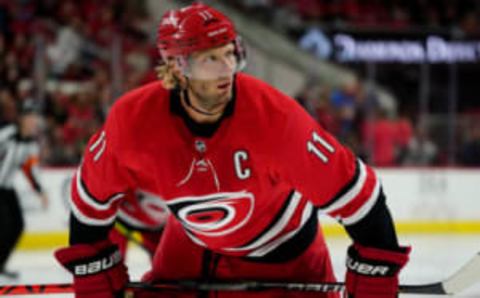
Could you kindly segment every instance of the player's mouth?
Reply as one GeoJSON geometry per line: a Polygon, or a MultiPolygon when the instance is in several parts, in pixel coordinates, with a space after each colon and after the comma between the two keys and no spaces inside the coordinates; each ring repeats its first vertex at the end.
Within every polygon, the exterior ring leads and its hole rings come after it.
{"type": "Polygon", "coordinates": [[[222,82],[218,84],[217,83],[217,88],[223,90],[227,90],[231,85],[231,81],[224,81],[222,82]]]}

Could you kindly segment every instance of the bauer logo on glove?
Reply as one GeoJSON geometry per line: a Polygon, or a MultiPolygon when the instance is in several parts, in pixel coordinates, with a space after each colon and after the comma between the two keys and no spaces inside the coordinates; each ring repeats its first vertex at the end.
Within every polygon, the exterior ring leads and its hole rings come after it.
{"type": "Polygon", "coordinates": [[[392,268],[387,266],[381,265],[374,265],[361,262],[350,257],[348,257],[347,260],[347,268],[359,274],[373,276],[392,276],[395,271],[393,270],[389,270],[392,268]]]}
{"type": "MultiPolygon", "coordinates": [[[[109,269],[122,262],[122,255],[119,249],[114,245],[109,245],[104,248],[99,250],[97,255],[89,256],[91,257],[70,260],[70,258],[64,259],[65,251],[68,253],[73,250],[70,248],[64,249],[57,252],[56,256],[65,267],[76,276],[83,276],[96,274],[100,272],[105,271],[109,269]]],[[[82,245],[75,248],[85,249],[85,245],[82,245]]]]}
{"type": "Polygon", "coordinates": [[[120,251],[116,250],[110,255],[102,258],[98,260],[94,260],[90,262],[82,264],[74,265],[73,271],[75,276],[79,276],[93,274],[106,270],[121,262],[122,258],[120,251]]]}
{"type": "Polygon", "coordinates": [[[383,277],[382,276],[388,277],[389,276],[393,276],[400,270],[401,266],[392,262],[385,260],[375,260],[362,257],[354,246],[351,246],[348,250],[346,265],[349,270],[358,274],[374,277],[377,276],[383,277]]]}

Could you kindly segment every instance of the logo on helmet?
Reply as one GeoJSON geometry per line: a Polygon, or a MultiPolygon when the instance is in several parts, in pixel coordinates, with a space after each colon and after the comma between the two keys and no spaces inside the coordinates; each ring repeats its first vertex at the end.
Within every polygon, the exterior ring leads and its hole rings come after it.
{"type": "Polygon", "coordinates": [[[224,28],[218,29],[214,31],[212,31],[207,34],[209,37],[213,37],[220,34],[224,33],[229,29],[225,27],[224,28]]]}
{"type": "Polygon", "coordinates": [[[162,19],[160,27],[161,26],[165,26],[169,25],[172,26],[177,27],[178,25],[179,18],[175,16],[175,14],[174,13],[170,13],[167,18],[162,19]]]}

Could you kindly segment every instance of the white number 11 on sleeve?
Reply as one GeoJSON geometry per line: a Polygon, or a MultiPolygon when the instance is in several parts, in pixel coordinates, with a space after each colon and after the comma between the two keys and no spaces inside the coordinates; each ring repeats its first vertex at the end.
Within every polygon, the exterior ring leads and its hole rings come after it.
{"type": "Polygon", "coordinates": [[[335,151],[334,147],[323,138],[315,132],[313,132],[312,135],[312,140],[307,141],[307,148],[308,152],[312,153],[318,157],[322,162],[327,163],[329,159],[328,158],[325,151],[327,151],[330,153],[334,153],[335,151]]]}

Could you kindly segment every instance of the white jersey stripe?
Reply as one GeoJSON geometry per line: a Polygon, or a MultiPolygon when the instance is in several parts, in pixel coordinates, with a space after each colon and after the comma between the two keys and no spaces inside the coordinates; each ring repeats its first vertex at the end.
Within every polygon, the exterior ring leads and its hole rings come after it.
{"type": "Polygon", "coordinates": [[[355,198],[360,193],[364,186],[367,176],[367,172],[366,167],[362,161],[358,160],[359,170],[359,176],[355,184],[341,197],[335,202],[331,205],[325,208],[320,208],[319,211],[323,213],[329,213],[333,212],[342,208],[355,198]]]}
{"type": "Polygon", "coordinates": [[[147,229],[149,228],[153,228],[153,227],[146,224],[132,216],[125,212],[121,209],[119,209],[118,212],[118,218],[130,225],[139,228],[143,228],[147,229]]]}
{"type": "Polygon", "coordinates": [[[301,223],[297,228],[290,232],[260,248],[248,254],[248,256],[253,257],[260,257],[264,256],[295,236],[303,227],[311,216],[314,209],[312,204],[309,201],[305,206],[302,213],[301,223]]]}
{"type": "Polygon", "coordinates": [[[105,150],[106,146],[106,140],[103,140],[101,144],[101,148],[99,150],[95,155],[93,159],[95,162],[98,161],[98,160],[102,155],[105,150]]]}
{"type": "Polygon", "coordinates": [[[81,182],[81,166],[79,166],[76,176],[76,180],[77,192],[83,202],[90,206],[92,208],[99,211],[104,211],[110,209],[113,203],[124,196],[124,193],[120,193],[109,199],[109,201],[103,204],[99,203],[87,193],[87,192],[84,188],[81,182]]]}
{"type": "Polygon", "coordinates": [[[105,137],[105,131],[102,131],[99,137],[95,142],[94,144],[90,146],[89,151],[92,152],[97,148],[95,147],[98,147],[100,143],[102,143],[105,137]]]}
{"type": "Polygon", "coordinates": [[[76,205],[73,200],[71,196],[70,197],[70,208],[75,217],[82,223],[87,225],[104,226],[112,224],[115,219],[116,219],[116,215],[115,213],[111,216],[107,218],[103,219],[97,219],[89,217],[82,213],[78,207],[76,205]]]}
{"type": "Polygon", "coordinates": [[[207,247],[207,245],[199,239],[193,235],[188,231],[186,231],[187,236],[196,244],[203,247],[207,247]]]}
{"type": "Polygon", "coordinates": [[[371,195],[368,199],[355,213],[348,217],[342,219],[342,223],[345,225],[351,225],[356,223],[366,216],[374,206],[378,199],[381,187],[381,185],[378,179],[377,178],[374,189],[371,195]]]}
{"type": "Polygon", "coordinates": [[[272,227],[264,234],[258,239],[254,242],[246,246],[241,247],[227,248],[223,249],[226,251],[242,251],[255,249],[263,245],[281,233],[290,221],[298,206],[301,200],[302,196],[300,193],[295,191],[291,199],[289,204],[278,222],[272,227]]]}

